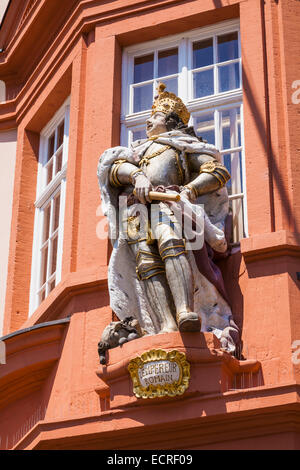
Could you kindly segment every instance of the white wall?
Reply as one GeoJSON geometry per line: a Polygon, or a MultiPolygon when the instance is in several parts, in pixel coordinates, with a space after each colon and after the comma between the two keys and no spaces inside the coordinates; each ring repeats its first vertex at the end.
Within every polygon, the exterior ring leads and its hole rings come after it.
{"type": "MultiPolygon", "coordinates": [[[[9,0],[0,0],[0,26],[1,28],[1,23],[7,7],[9,0]]],[[[6,91],[5,84],[4,82],[0,80],[0,103],[5,101],[6,99],[6,91]]],[[[1,48],[1,44],[0,46],[1,48]]]]}
{"type": "Polygon", "coordinates": [[[7,6],[9,2],[9,0],[0,0],[0,25],[2,20],[2,19],[6,10],[7,6]]]}
{"type": "Polygon", "coordinates": [[[0,132],[0,336],[2,336],[5,301],[8,262],[9,246],[12,213],[13,191],[16,154],[17,130],[9,130],[11,131],[0,132]]]}
{"type": "Polygon", "coordinates": [[[0,103],[5,102],[6,100],[6,87],[5,82],[0,80],[0,103]]]}

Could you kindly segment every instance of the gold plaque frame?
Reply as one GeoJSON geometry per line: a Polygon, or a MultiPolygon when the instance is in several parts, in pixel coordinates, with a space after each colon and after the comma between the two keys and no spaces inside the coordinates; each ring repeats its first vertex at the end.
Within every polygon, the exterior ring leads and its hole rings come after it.
{"type": "Polygon", "coordinates": [[[131,360],[128,366],[128,370],[131,376],[133,383],[133,392],[137,398],[153,398],[167,396],[173,397],[177,395],[182,395],[189,386],[190,372],[190,364],[187,362],[185,354],[176,350],[166,351],[159,349],[157,350],[151,350],[144,353],[142,355],[131,360]],[[180,373],[179,379],[170,384],[171,383],[163,384],[151,384],[146,387],[142,386],[140,380],[138,372],[140,368],[144,366],[146,363],[164,360],[177,363],[180,373]]]}

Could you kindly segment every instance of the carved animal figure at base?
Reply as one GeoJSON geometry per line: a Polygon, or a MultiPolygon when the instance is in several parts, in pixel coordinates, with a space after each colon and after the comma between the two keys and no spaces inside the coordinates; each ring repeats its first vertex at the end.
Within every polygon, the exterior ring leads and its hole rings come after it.
{"type": "Polygon", "coordinates": [[[121,321],[111,322],[104,330],[102,334],[101,340],[98,344],[98,352],[100,360],[100,364],[106,365],[106,350],[114,348],[120,346],[125,343],[138,338],[142,336],[142,332],[139,324],[137,320],[132,317],[127,317],[121,321]]]}

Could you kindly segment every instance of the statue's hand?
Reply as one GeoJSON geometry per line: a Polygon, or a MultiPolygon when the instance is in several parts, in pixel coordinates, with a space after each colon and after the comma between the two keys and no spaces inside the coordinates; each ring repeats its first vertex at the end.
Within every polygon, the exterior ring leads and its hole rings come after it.
{"type": "Polygon", "coordinates": [[[151,200],[149,196],[149,190],[150,192],[153,188],[151,183],[146,176],[142,175],[143,174],[138,174],[135,180],[135,184],[134,193],[141,203],[146,204],[146,202],[151,202],[151,200]]]}
{"type": "Polygon", "coordinates": [[[196,198],[194,192],[190,189],[186,187],[184,187],[184,188],[180,193],[181,198],[187,198],[190,202],[194,202],[196,198]]]}

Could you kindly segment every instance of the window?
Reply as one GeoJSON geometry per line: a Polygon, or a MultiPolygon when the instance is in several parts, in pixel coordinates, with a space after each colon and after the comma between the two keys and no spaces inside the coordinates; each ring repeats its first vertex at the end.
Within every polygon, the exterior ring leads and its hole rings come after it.
{"type": "Polygon", "coordinates": [[[122,145],[129,145],[132,141],[146,137],[145,122],[149,115],[159,80],[167,84],[167,90],[176,93],[185,103],[191,114],[190,125],[194,126],[196,133],[204,139],[213,144],[220,150],[223,161],[231,174],[231,179],[227,184],[234,224],[233,235],[233,242],[237,242],[247,234],[244,161],[242,85],[241,80],[241,57],[239,23],[235,20],[162,39],[129,47],[124,50],[123,62],[122,93],[121,137],[122,145]]]}
{"type": "Polygon", "coordinates": [[[31,314],[54,288],[56,284],[60,281],[62,256],[63,228],[65,199],[69,125],[69,101],[68,99],[40,134],[39,166],[38,171],[37,192],[34,235],[30,307],[31,314]]]}

